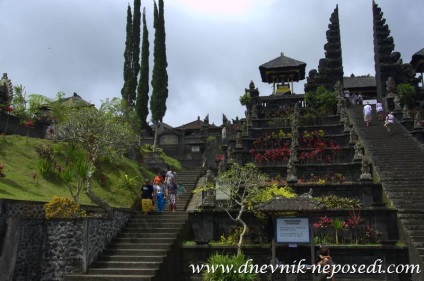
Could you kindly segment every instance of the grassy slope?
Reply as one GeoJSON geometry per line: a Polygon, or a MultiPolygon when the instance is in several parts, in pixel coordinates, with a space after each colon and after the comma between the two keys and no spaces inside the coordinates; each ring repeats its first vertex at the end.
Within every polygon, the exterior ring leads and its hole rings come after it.
{"type": "MultiPolygon", "coordinates": [[[[69,187],[56,178],[45,179],[40,173],[37,164],[39,157],[35,149],[35,147],[43,143],[48,143],[48,140],[29,138],[18,136],[0,136],[0,161],[4,166],[3,172],[7,177],[0,177],[0,199],[4,198],[20,200],[41,201],[47,202],[51,200],[54,195],[71,198],[69,187]]],[[[98,176],[95,173],[95,179],[93,182],[93,190],[99,197],[108,202],[111,206],[118,207],[130,207],[136,198],[141,184],[145,178],[153,178],[153,174],[148,171],[139,170],[139,165],[133,161],[124,158],[113,162],[103,162],[102,165],[103,174],[106,178],[106,183],[103,188],[97,180],[98,176]],[[125,175],[131,180],[127,181],[125,175]]],[[[80,194],[79,204],[92,204],[83,191],[80,194]]]]}

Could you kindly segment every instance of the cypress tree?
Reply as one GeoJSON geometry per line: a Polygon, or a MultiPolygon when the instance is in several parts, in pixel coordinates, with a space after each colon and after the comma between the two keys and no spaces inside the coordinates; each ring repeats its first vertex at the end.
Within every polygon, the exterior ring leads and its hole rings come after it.
{"type": "Polygon", "coordinates": [[[166,100],[168,96],[168,76],[166,68],[167,68],[166,47],[165,41],[166,41],[164,13],[164,5],[163,0],[159,0],[159,10],[155,1],[154,3],[154,26],[155,30],[154,49],[154,63],[151,83],[153,88],[150,106],[152,114],[152,119],[156,126],[155,138],[154,143],[154,148],[156,147],[158,127],[158,123],[162,121],[166,111],[166,100]]]}
{"type": "Polygon", "coordinates": [[[129,96],[130,94],[129,101],[130,102],[128,105],[133,107],[135,106],[136,96],[137,84],[138,76],[140,69],[140,30],[141,18],[140,7],[141,5],[140,0],[134,0],[134,11],[132,23],[132,44],[133,44],[132,48],[131,69],[131,76],[132,74],[130,85],[129,96]]]}
{"type": "Polygon", "coordinates": [[[123,72],[124,83],[123,87],[121,91],[122,98],[128,105],[130,98],[130,82],[132,74],[131,68],[132,56],[132,49],[133,45],[132,40],[132,14],[130,5],[128,4],[127,14],[126,35],[125,47],[124,56],[124,74],[123,72]]]}
{"type": "Polygon", "coordinates": [[[137,89],[137,94],[136,111],[141,123],[141,128],[144,129],[148,127],[147,117],[149,112],[148,108],[149,92],[149,48],[148,31],[146,23],[145,7],[143,10],[143,34],[141,52],[141,61],[140,78],[137,89]]]}

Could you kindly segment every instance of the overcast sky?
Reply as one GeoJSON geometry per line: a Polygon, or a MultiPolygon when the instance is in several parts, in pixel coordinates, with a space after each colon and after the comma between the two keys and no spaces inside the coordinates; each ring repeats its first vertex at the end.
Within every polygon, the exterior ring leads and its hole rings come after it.
{"type": "MultiPolygon", "coordinates": [[[[165,17],[169,83],[169,94],[164,122],[173,126],[179,126],[210,114],[210,122],[221,125],[223,112],[231,120],[245,115],[239,100],[252,79],[263,96],[271,94],[271,86],[261,82],[258,66],[275,58],[282,52],[287,56],[306,63],[306,76],[311,69],[317,69],[319,58],[323,58],[330,15],[338,3],[340,23],[344,71],[345,75],[375,75],[373,55],[372,30],[372,0],[342,0],[165,0],[165,17]]],[[[65,92],[67,97],[76,92],[83,98],[99,106],[107,98],[120,97],[123,83],[123,57],[125,42],[126,16],[128,1],[112,0],[36,0],[0,0],[1,49],[0,72],[6,72],[14,85],[24,85],[27,94],[35,93],[54,98],[59,91],[65,92]]],[[[377,4],[381,7],[395,41],[395,50],[400,52],[404,62],[409,62],[413,54],[424,47],[423,0],[376,0],[377,4]]],[[[142,7],[146,7],[152,59],[153,55],[153,0],[141,0],[142,7]]],[[[305,80],[295,84],[295,93],[302,93],[305,80]]]]}

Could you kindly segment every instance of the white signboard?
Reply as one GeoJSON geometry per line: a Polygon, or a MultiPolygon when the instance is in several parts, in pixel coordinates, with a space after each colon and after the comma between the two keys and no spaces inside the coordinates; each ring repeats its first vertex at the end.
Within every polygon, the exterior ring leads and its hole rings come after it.
{"type": "Polygon", "coordinates": [[[310,241],[309,221],[308,218],[276,218],[276,243],[309,243],[310,241]]]}
{"type": "Polygon", "coordinates": [[[192,152],[200,152],[200,147],[198,146],[192,146],[191,149],[192,152]]]}

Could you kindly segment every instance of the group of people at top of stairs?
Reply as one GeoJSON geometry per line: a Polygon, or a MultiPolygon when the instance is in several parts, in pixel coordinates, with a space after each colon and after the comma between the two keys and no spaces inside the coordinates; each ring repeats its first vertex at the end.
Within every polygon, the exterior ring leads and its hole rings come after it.
{"type": "Polygon", "coordinates": [[[344,97],[346,101],[347,104],[357,105],[362,105],[363,103],[363,97],[361,93],[355,94],[357,93],[352,93],[352,95],[348,89],[345,89],[344,92],[344,97]]]}
{"type": "MultiPolygon", "coordinates": [[[[391,134],[392,136],[392,127],[394,123],[395,117],[393,113],[394,112],[389,112],[384,118],[384,111],[383,104],[379,101],[377,101],[376,106],[376,110],[379,122],[380,121],[385,121],[384,126],[387,130],[390,136],[391,134]]],[[[367,126],[371,126],[372,116],[372,107],[368,102],[364,105],[363,109],[364,121],[365,121],[367,126]]]]}
{"type": "MultiPolygon", "coordinates": [[[[393,112],[389,112],[385,118],[384,115],[384,110],[383,105],[381,101],[377,101],[376,106],[376,110],[378,117],[378,121],[385,121],[384,125],[390,135],[392,135],[392,127],[394,123],[395,118],[393,112]]],[[[358,105],[363,105],[364,101],[361,93],[356,94],[356,93],[351,94],[349,90],[345,88],[344,92],[344,96],[347,104],[358,105]]],[[[367,126],[370,126],[372,119],[372,105],[366,102],[363,108],[364,120],[367,126]]]]}
{"type": "Polygon", "coordinates": [[[185,189],[183,185],[177,183],[177,174],[174,168],[172,168],[164,175],[160,172],[158,172],[154,179],[152,184],[150,180],[146,179],[144,184],[142,185],[139,196],[141,200],[142,210],[144,214],[155,210],[155,204],[157,207],[157,212],[163,212],[166,204],[166,199],[168,199],[169,209],[175,213],[176,207],[176,200],[179,194],[185,193],[185,189]]]}

